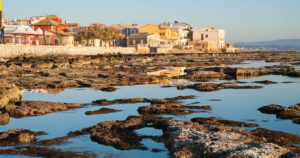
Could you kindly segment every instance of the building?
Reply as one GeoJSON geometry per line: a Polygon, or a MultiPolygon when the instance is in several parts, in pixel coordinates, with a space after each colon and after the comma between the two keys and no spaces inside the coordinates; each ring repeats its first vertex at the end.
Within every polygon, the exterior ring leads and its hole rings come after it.
{"type": "Polygon", "coordinates": [[[34,30],[37,30],[39,28],[43,30],[52,31],[60,31],[58,32],[66,31],[70,27],[80,27],[80,24],[76,23],[62,23],[62,18],[56,15],[49,15],[42,18],[36,22],[30,25],[32,26],[34,30]]]}
{"type": "Polygon", "coordinates": [[[166,40],[171,42],[173,46],[174,45],[179,45],[180,43],[180,39],[178,33],[172,30],[171,28],[167,27],[159,27],[158,30],[160,37],[161,40],[166,40]]]}
{"type": "Polygon", "coordinates": [[[28,26],[14,26],[16,25],[11,26],[7,25],[5,28],[4,38],[5,44],[18,45],[38,45],[38,38],[43,36],[43,31],[39,29],[35,31],[30,27],[28,26]]]}
{"type": "Polygon", "coordinates": [[[148,24],[146,25],[145,25],[139,28],[139,33],[146,33],[159,34],[159,29],[158,31],[159,26],[157,25],[152,24],[148,24]]]}
{"type": "Polygon", "coordinates": [[[191,38],[190,39],[191,29],[192,28],[191,25],[187,24],[183,22],[174,21],[173,23],[169,22],[167,23],[165,22],[161,24],[160,23],[160,27],[168,27],[172,30],[177,33],[179,37],[178,37],[180,41],[180,45],[184,45],[183,46],[188,44],[188,42],[191,38]]]}
{"type": "Polygon", "coordinates": [[[158,47],[160,44],[160,36],[158,34],[144,33],[136,33],[131,35],[126,38],[127,40],[127,47],[134,47],[141,46],[154,47],[158,47]]]}
{"type": "Polygon", "coordinates": [[[195,29],[193,31],[193,41],[195,44],[196,42],[199,48],[199,45],[201,49],[206,50],[219,50],[224,48],[225,46],[225,31],[220,29],[211,28],[207,27],[203,27],[205,28],[195,29]]]}
{"type": "Polygon", "coordinates": [[[112,27],[118,30],[122,31],[123,34],[127,37],[131,35],[131,34],[138,33],[139,31],[139,25],[137,24],[131,24],[133,25],[125,24],[116,24],[109,26],[112,27]]]}

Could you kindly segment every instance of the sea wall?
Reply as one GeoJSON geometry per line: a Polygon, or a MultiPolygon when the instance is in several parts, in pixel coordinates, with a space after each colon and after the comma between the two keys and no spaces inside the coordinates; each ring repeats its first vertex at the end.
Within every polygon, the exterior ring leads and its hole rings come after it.
{"type": "Polygon", "coordinates": [[[0,45],[0,58],[8,58],[20,56],[45,56],[70,55],[74,56],[79,55],[88,55],[109,54],[115,54],[119,53],[124,54],[135,54],[137,53],[136,48],[132,47],[74,47],[54,46],[34,46],[14,45],[0,45]]]}

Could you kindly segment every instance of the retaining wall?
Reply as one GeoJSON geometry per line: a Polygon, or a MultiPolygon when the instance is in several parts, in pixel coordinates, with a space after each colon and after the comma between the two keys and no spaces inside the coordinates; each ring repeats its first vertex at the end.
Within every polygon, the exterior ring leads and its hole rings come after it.
{"type": "Polygon", "coordinates": [[[19,45],[21,46],[15,45],[0,45],[0,58],[8,58],[20,56],[49,56],[55,55],[53,56],[60,55],[70,55],[74,56],[79,55],[89,55],[108,54],[115,54],[119,53],[124,54],[137,54],[136,48],[132,47],[74,47],[54,46],[29,46],[19,45]]]}

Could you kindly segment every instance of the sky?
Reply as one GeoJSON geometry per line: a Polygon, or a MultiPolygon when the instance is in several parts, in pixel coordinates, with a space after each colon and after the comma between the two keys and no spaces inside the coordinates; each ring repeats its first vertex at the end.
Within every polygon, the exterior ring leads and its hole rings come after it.
{"type": "Polygon", "coordinates": [[[56,14],[70,22],[77,22],[86,25],[93,23],[102,23],[107,25],[123,23],[126,24],[136,24],[143,25],[151,23],[158,24],[167,21],[182,21],[191,24],[194,28],[207,27],[214,27],[226,30],[226,42],[242,42],[261,41],[283,39],[300,39],[300,0],[50,0],[1,0],[4,18],[9,19],[14,19],[51,14],[56,14]]]}

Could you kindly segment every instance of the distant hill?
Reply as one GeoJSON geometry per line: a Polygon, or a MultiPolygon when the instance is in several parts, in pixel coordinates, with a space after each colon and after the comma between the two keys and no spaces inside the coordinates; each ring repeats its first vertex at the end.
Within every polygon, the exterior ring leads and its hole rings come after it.
{"type": "Polygon", "coordinates": [[[267,48],[284,49],[300,49],[300,39],[284,39],[282,40],[265,41],[253,42],[239,42],[235,43],[235,46],[241,48],[239,47],[252,48],[267,48]]]}

